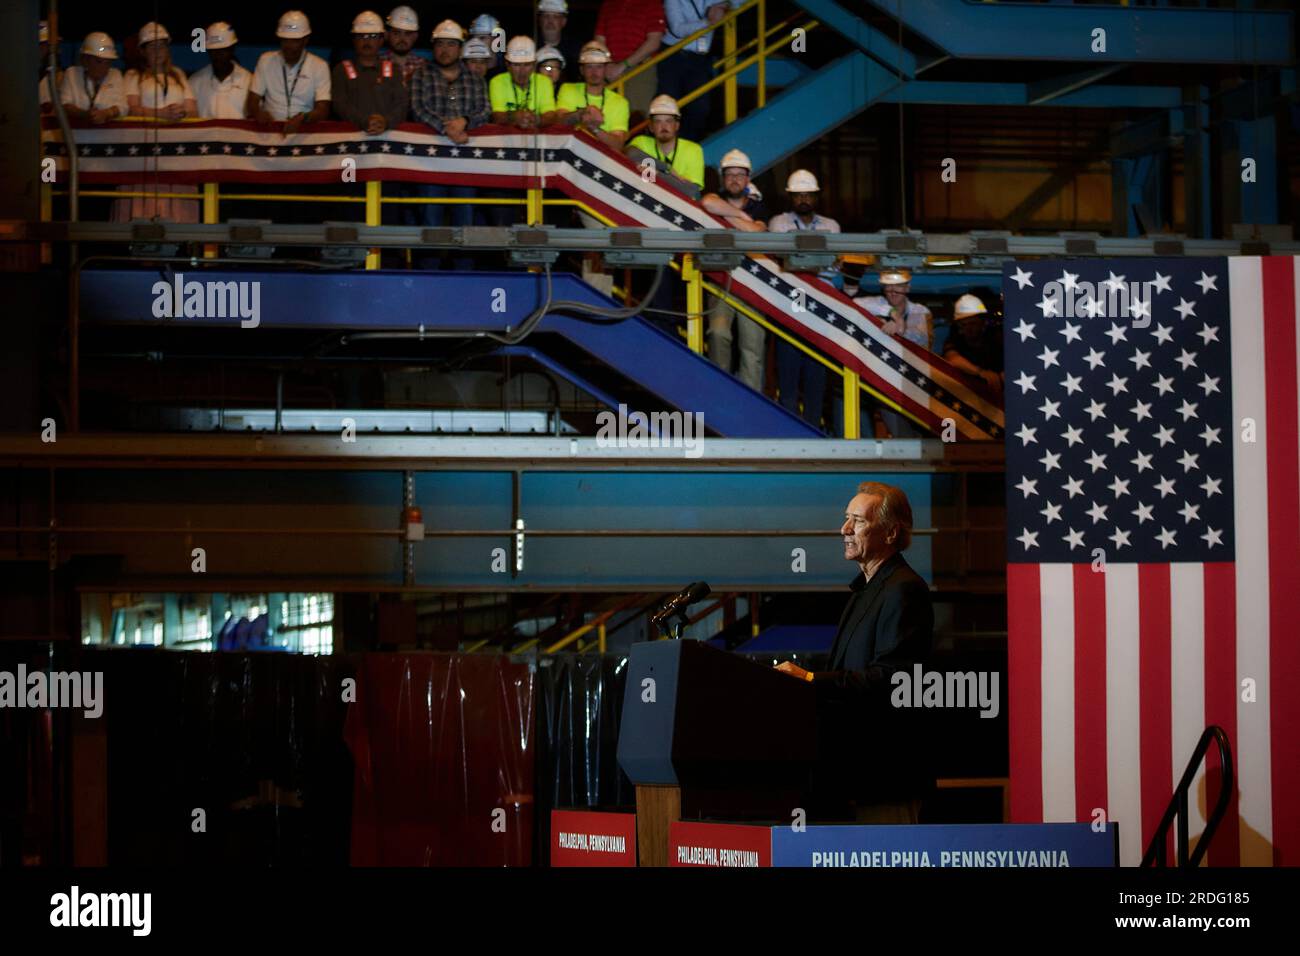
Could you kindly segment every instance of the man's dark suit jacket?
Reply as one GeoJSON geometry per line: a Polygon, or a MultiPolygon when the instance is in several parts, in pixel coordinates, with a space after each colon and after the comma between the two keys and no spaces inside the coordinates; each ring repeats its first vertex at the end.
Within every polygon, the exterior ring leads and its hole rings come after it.
{"type": "Polygon", "coordinates": [[[897,552],[881,565],[869,582],[859,572],[851,585],[852,595],[843,612],[830,656],[830,672],[816,682],[819,706],[819,757],[830,779],[859,801],[911,798],[922,794],[932,782],[925,711],[891,707],[891,677],[897,670],[910,674],[915,663],[925,663],[933,640],[933,613],[929,588],[897,552]]]}
{"type": "Polygon", "coordinates": [[[908,670],[927,656],[932,643],[933,615],[929,588],[898,552],[880,566],[868,582],[859,572],[850,586],[853,593],[842,614],[830,659],[829,670],[844,673],[843,683],[851,688],[887,684],[894,670],[908,670]]]}

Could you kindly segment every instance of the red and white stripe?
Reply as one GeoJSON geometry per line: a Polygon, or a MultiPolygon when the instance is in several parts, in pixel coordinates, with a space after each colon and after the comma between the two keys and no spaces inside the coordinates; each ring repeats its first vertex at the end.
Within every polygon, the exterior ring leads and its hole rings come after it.
{"type": "MultiPolygon", "coordinates": [[[[1138,864],[1203,729],[1211,723],[1223,727],[1232,742],[1238,794],[1210,847],[1211,865],[1300,865],[1300,697],[1287,683],[1300,677],[1300,398],[1296,383],[1300,358],[1300,258],[1229,258],[1231,317],[1235,561],[1203,564],[1108,564],[1103,575],[1086,564],[1015,564],[1008,566],[1012,814],[1014,822],[1092,822],[1098,809],[1120,824],[1121,863],[1138,864]],[[1256,441],[1241,440],[1252,418],[1256,441]]],[[[1192,794],[1189,831],[1195,841],[1218,794],[1217,751],[1212,747],[1207,762],[1211,777],[1207,795],[1204,769],[1192,794]]]]}
{"type": "MultiPolygon", "coordinates": [[[[493,126],[475,132],[455,156],[428,157],[427,147],[451,148],[450,141],[417,124],[404,124],[373,138],[342,123],[319,124],[289,139],[247,121],[206,121],[173,126],[126,123],[76,131],[77,141],[84,145],[117,144],[123,151],[112,157],[84,157],[79,164],[84,184],[150,181],[164,177],[171,182],[263,182],[338,183],[343,160],[351,161],[358,182],[373,179],[410,180],[508,188],[551,187],[582,201],[620,225],[680,229],[682,219],[714,229],[723,224],[666,182],[646,181],[633,161],[592,138],[559,131],[521,134],[493,126]],[[583,165],[579,168],[567,161],[518,160],[518,149],[569,150],[583,165]],[[152,144],[183,143],[208,152],[152,156],[152,144]],[[240,154],[247,145],[276,148],[276,156],[240,154]],[[366,153],[336,151],[340,142],[365,144],[366,153]],[[648,208],[631,200],[636,192],[652,198],[658,207],[648,208]]],[[[1003,410],[968,387],[949,364],[930,351],[880,332],[880,320],[813,276],[783,272],[776,260],[755,255],[764,272],[757,276],[744,266],[733,271],[730,284],[736,295],[828,356],[858,373],[865,382],[938,433],[949,417],[962,437],[985,440],[988,431],[969,420],[972,411],[1001,426],[1004,422],[1003,410]],[[902,373],[843,331],[809,310],[794,312],[790,300],[767,281],[775,275],[798,288],[825,313],[848,319],[907,366],[902,373]],[[932,380],[960,403],[959,411],[921,389],[916,376],[932,380]]],[[[62,134],[51,126],[42,135],[55,142],[62,134]]],[[[711,280],[726,286],[726,274],[710,274],[711,280]]]]}

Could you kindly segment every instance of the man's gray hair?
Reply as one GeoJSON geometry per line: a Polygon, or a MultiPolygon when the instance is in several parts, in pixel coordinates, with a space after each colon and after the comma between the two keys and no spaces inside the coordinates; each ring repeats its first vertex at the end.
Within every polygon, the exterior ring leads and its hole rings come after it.
{"type": "Polygon", "coordinates": [[[864,481],[857,488],[858,493],[879,497],[875,518],[883,527],[887,536],[891,530],[898,530],[894,545],[900,552],[910,546],[913,522],[912,510],[906,494],[901,488],[880,482],[864,481]]]}

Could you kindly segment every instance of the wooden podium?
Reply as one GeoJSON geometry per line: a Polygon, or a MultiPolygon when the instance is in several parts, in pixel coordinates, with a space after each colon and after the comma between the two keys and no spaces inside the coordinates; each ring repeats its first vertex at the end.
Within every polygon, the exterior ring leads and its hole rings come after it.
{"type": "Polygon", "coordinates": [[[667,866],[669,825],[676,820],[705,818],[789,820],[794,808],[807,806],[816,751],[814,691],[812,685],[758,663],[693,640],[664,640],[633,644],[630,654],[617,753],[619,764],[636,787],[637,833],[640,866],[667,866]]]}

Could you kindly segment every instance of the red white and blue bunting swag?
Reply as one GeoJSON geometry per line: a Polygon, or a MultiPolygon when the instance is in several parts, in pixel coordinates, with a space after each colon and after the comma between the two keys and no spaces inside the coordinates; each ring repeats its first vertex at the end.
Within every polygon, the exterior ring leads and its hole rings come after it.
{"type": "MultiPolygon", "coordinates": [[[[321,123],[290,137],[244,121],[209,121],[174,125],[115,123],[75,130],[82,184],[246,182],[269,183],[339,183],[341,168],[354,168],[356,181],[409,181],[505,188],[553,188],[592,207],[619,225],[677,229],[723,228],[723,224],[665,181],[645,182],[637,164],[584,133],[562,130],[523,134],[492,126],[476,130],[467,144],[459,146],[418,124],[405,124],[374,137],[341,123],[321,123]]],[[[951,365],[930,351],[882,332],[878,320],[812,273],[788,273],[768,256],[752,255],[730,274],[730,292],[830,358],[857,372],[863,380],[938,434],[949,418],[962,438],[1001,441],[1004,423],[1003,409],[968,387],[951,365]],[[803,309],[793,309],[802,292],[803,309]]],[[[58,128],[47,128],[43,134],[43,151],[65,170],[68,157],[58,128]]],[[[726,273],[708,273],[711,282],[727,286],[726,273]]]]}

